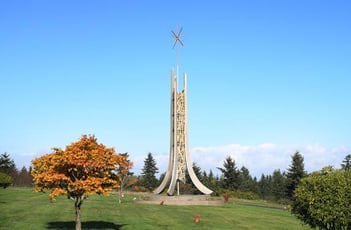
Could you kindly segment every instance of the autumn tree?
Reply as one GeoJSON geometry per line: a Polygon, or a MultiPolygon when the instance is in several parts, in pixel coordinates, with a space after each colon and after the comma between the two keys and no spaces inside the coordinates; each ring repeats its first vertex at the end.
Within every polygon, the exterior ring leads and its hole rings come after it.
{"type": "Polygon", "coordinates": [[[97,194],[108,195],[111,190],[118,187],[117,173],[123,173],[126,171],[117,171],[118,167],[127,168],[128,161],[127,155],[116,154],[114,148],[106,148],[103,144],[99,144],[94,136],[83,135],[80,140],[69,145],[63,150],[59,148],[53,148],[53,152],[37,158],[32,161],[33,166],[32,175],[34,179],[35,191],[51,190],[50,196],[52,200],[57,196],[62,195],[66,195],[74,201],[75,212],[76,230],[81,230],[81,207],[84,199],[91,194],[97,194]]]}
{"type": "MultiPolygon", "coordinates": [[[[127,162],[126,163],[122,165],[118,165],[116,169],[117,173],[116,172],[117,179],[119,186],[119,203],[121,203],[122,196],[123,192],[124,189],[136,183],[136,179],[132,177],[133,175],[133,174],[130,170],[133,164],[132,163],[130,160],[127,160],[127,162]]],[[[124,153],[120,155],[124,156],[127,159],[129,158],[129,154],[128,153],[124,153]]]]}

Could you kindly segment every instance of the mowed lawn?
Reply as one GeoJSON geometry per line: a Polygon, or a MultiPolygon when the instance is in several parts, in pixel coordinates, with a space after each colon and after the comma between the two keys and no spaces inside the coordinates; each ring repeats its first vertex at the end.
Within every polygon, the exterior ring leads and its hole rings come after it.
{"type": "MultiPolygon", "coordinates": [[[[139,204],[133,203],[133,198],[140,195],[130,195],[126,196],[121,204],[118,203],[118,198],[117,194],[112,194],[108,197],[94,195],[85,200],[82,207],[82,229],[121,229],[125,230],[146,229],[154,230],[159,229],[249,229],[311,229],[302,224],[288,211],[276,208],[266,207],[262,207],[251,204],[247,204],[236,201],[218,207],[212,206],[177,206],[159,205],[139,204]],[[201,220],[199,224],[194,223],[194,219],[195,215],[200,215],[201,220]]],[[[9,188],[0,190],[0,230],[25,229],[74,229],[74,219],[75,217],[73,201],[61,196],[54,202],[49,202],[49,193],[35,193],[29,188],[9,188]]]]}

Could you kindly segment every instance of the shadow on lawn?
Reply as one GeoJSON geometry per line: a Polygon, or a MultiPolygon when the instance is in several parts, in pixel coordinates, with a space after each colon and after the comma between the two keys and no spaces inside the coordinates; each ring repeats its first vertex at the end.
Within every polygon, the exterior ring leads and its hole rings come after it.
{"type": "MultiPolygon", "coordinates": [[[[85,221],[87,222],[82,222],[82,229],[111,229],[118,230],[122,228],[125,224],[116,224],[111,222],[99,221],[85,221]]],[[[47,229],[75,229],[75,222],[73,221],[62,221],[60,222],[49,222],[47,225],[47,229]]]]}

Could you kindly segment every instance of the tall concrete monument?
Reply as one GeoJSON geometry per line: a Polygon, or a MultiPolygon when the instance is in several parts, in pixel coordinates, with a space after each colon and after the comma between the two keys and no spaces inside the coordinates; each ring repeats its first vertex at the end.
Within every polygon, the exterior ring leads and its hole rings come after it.
{"type": "Polygon", "coordinates": [[[178,78],[174,74],[173,69],[171,72],[171,95],[170,138],[170,155],[168,168],[164,178],[161,184],[154,192],[156,194],[162,193],[168,185],[167,195],[174,195],[175,188],[177,185],[177,195],[179,195],[179,183],[181,182],[185,183],[185,173],[188,172],[192,182],[198,190],[207,195],[212,193],[213,191],[209,189],[200,182],[193,169],[189,154],[188,143],[188,129],[187,96],[187,77],[184,73],[183,84],[183,90],[178,92],[178,78]]]}

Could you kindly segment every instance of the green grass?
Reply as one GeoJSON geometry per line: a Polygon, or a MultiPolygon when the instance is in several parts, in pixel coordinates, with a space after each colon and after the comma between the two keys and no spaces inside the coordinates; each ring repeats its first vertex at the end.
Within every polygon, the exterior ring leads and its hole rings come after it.
{"type": "MultiPolygon", "coordinates": [[[[271,206],[261,202],[243,202],[239,200],[232,200],[232,202],[219,207],[211,206],[175,206],[159,205],[137,204],[132,202],[133,195],[126,196],[121,204],[118,203],[118,198],[115,193],[108,197],[94,195],[85,200],[82,207],[82,225],[83,229],[120,229],[124,230],[133,229],[148,229],[152,230],[163,229],[255,229],[311,229],[303,225],[293,216],[289,212],[278,208],[281,206],[271,206]],[[201,220],[199,224],[194,223],[194,215],[201,215],[201,220]]],[[[73,201],[61,196],[54,202],[49,201],[48,193],[36,193],[27,188],[9,188],[0,190],[0,230],[11,229],[74,229],[74,206],[73,201]]]]}

